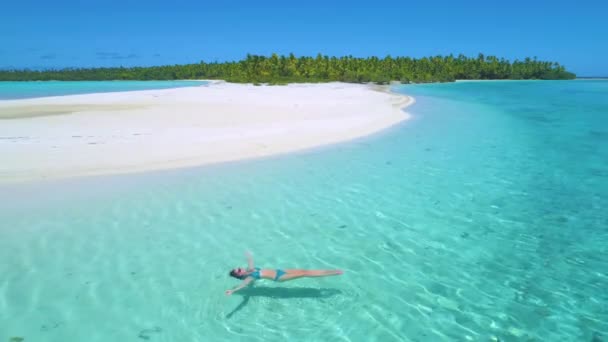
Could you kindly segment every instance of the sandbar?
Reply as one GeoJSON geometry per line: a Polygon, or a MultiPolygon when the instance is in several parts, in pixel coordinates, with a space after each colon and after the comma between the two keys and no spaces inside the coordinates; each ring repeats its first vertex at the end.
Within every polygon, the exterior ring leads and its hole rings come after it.
{"type": "Polygon", "coordinates": [[[336,83],[312,84],[292,84],[284,86],[257,86],[249,84],[235,84],[218,81],[202,86],[170,89],[76,95],[30,99],[0,101],[0,182],[26,181],[107,174],[125,173],[193,166],[275,155],[336,143],[373,134],[410,118],[403,109],[414,101],[412,97],[389,92],[387,88],[369,85],[336,83]]]}

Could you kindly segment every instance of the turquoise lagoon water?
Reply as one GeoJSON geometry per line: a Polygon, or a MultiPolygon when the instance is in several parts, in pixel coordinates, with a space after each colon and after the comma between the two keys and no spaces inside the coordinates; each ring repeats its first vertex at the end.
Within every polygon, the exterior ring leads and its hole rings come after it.
{"type": "Polygon", "coordinates": [[[5,82],[0,82],[0,100],[42,97],[95,93],[116,92],[140,90],[162,89],[183,87],[199,86],[208,83],[201,81],[73,81],[66,81],[24,82],[5,82]]]}
{"type": "Polygon", "coordinates": [[[605,341],[608,334],[608,82],[599,81],[529,82],[472,82],[403,86],[394,90],[416,96],[412,120],[371,137],[317,149],[265,159],[205,167],[131,175],[86,178],[25,185],[4,185],[0,190],[0,341],[22,336],[27,341],[205,341],[236,340],[259,341],[605,341]],[[344,268],[344,276],[279,283],[263,281],[228,298],[223,291],[239,283],[227,275],[232,267],[245,265],[244,251],[251,249],[261,267],[344,268]]]}

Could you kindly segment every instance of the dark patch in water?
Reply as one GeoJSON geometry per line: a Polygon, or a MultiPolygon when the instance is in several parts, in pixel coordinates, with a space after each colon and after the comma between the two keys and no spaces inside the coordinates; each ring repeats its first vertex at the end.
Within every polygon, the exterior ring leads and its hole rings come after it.
{"type": "Polygon", "coordinates": [[[386,161],[385,164],[387,165],[391,165],[393,164],[389,161],[386,161]]]}
{"type": "Polygon", "coordinates": [[[157,326],[150,329],[144,329],[139,332],[138,337],[139,338],[144,340],[148,340],[152,337],[149,335],[156,333],[161,333],[162,331],[163,330],[159,327],[157,326]]]}
{"type": "Polygon", "coordinates": [[[25,340],[23,337],[11,337],[9,340],[9,342],[21,342],[25,340]]]}
{"type": "Polygon", "coordinates": [[[594,176],[599,177],[607,177],[608,175],[608,170],[601,169],[597,168],[591,168],[590,170],[589,168],[589,173],[594,176]]]}
{"type": "Polygon", "coordinates": [[[541,113],[538,112],[542,111],[544,113],[550,113],[552,112],[545,109],[534,107],[524,107],[519,110],[519,113],[521,113],[521,117],[526,120],[531,121],[542,123],[550,123],[556,120],[553,120],[549,119],[541,113]]]}
{"type": "Polygon", "coordinates": [[[608,139],[608,132],[604,131],[589,130],[588,133],[591,137],[598,138],[608,139]]]}
{"type": "Polygon", "coordinates": [[[387,240],[386,240],[383,246],[382,244],[381,247],[382,248],[385,250],[394,252],[401,255],[405,254],[401,246],[392,242],[393,241],[387,240]]]}
{"type": "Polygon", "coordinates": [[[427,152],[432,151],[432,148],[426,148],[423,150],[427,152]]]}
{"type": "Polygon", "coordinates": [[[346,225],[341,225],[337,228],[342,229],[344,229],[348,226],[346,225]]]}
{"type": "Polygon", "coordinates": [[[230,206],[226,206],[226,209],[231,210],[232,208],[232,206],[228,205],[230,206]]]}
{"type": "Polygon", "coordinates": [[[40,329],[42,331],[47,331],[52,330],[58,328],[61,324],[61,322],[56,322],[52,324],[47,326],[48,325],[42,325],[40,329]]]}
{"type": "Polygon", "coordinates": [[[597,332],[593,332],[593,333],[592,337],[591,342],[603,342],[602,336],[601,334],[597,332]]]}
{"type": "Polygon", "coordinates": [[[465,239],[469,237],[471,235],[467,232],[463,232],[460,236],[460,237],[465,239]]]}

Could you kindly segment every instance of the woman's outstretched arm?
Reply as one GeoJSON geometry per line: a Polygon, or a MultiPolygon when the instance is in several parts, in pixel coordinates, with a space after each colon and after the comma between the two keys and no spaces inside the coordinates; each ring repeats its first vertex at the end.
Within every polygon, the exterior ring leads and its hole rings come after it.
{"type": "Polygon", "coordinates": [[[248,269],[249,271],[253,271],[254,269],[254,262],[252,254],[248,251],[246,251],[245,254],[246,257],[248,262],[248,269]]]}
{"type": "Polygon", "coordinates": [[[247,277],[242,283],[242,284],[233,289],[224,291],[226,292],[224,293],[229,296],[233,294],[234,292],[238,291],[247,286],[254,280],[252,277],[247,277]]]}

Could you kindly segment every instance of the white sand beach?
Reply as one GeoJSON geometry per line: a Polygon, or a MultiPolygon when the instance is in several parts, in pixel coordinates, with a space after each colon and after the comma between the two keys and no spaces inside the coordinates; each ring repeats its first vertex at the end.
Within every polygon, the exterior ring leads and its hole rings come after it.
{"type": "Polygon", "coordinates": [[[401,110],[413,102],[412,98],[387,92],[375,86],[335,83],[323,84],[294,84],[286,86],[257,86],[214,82],[207,86],[157,90],[65,96],[33,99],[0,101],[0,182],[22,181],[105,174],[133,172],[191,166],[273,155],[339,142],[371,134],[407,119],[409,115],[401,110]]]}

